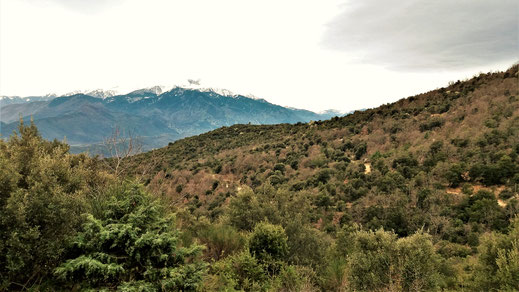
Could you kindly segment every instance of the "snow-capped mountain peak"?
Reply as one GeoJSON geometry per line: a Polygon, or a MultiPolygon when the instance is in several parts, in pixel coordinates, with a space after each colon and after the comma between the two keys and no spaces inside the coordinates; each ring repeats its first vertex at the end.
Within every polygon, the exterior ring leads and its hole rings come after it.
{"type": "Polygon", "coordinates": [[[62,95],[63,96],[70,96],[78,94],[83,94],[98,98],[104,99],[117,95],[118,93],[117,91],[113,90],[93,89],[95,90],[78,90],[67,93],[62,95]]]}
{"type": "Polygon", "coordinates": [[[127,94],[140,94],[151,93],[157,95],[159,95],[170,90],[171,90],[172,86],[167,87],[169,86],[156,85],[156,86],[145,88],[134,90],[127,94]]]}
{"type": "Polygon", "coordinates": [[[12,100],[17,98],[21,98],[18,96],[0,96],[0,100],[12,100]]]}

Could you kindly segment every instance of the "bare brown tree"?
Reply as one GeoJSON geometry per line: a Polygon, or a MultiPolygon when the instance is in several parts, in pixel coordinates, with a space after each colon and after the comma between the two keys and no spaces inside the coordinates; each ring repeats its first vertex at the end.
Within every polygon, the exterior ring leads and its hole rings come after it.
{"type": "Polygon", "coordinates": [[[138,136],[136,136],[134,131],[125,131],[117,127],[112,130],[112,135],[104,139],[103,144],[107,157],[103,160],[105,164],[113,173],[117,177],[130,174],[135,176],[135,179],[142,183],[145,181],[146,177],[160,162],[160,158],[152,158],[135,166],[133,159],[134,156],[143,152],[143,146],[142,142],[138,136]]]}
{"type": "Polygon", "coordinates": [[[104,160],[108,168],[111,169],[115,176],[119,177],[128,170],[124,165],[128,165],[127,163],[123,163],[124,160],[129,160],[132,156],[142,152],[142,143],[134,133],[133,131],[126,131],[122,130],[118,127],[115,127],[112,131],[112,135],[104,139],[103,144],[109,156],[108,158],[104,160]]]}

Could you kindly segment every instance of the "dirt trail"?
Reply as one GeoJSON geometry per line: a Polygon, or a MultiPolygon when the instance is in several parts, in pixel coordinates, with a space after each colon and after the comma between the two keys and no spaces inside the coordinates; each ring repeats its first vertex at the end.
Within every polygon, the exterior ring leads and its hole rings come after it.
{"type": "MultiPolygon", "coordinates": [[[[495,196],[497,200],[499,206],[503,207],[507,207],[507,203],[498,197],[501,192],[505,189],[505,186],[500,186],[492,188],[487,187],[480,185],[473,185],[472,188],[473,188],[473,192],[474,194],[481,190],[484,190],[492,192],[495,196]]],[[[449,194],[458,195],[462,194],[461,186],[457,188],[447,188],[446,191],[449,194]]]]}

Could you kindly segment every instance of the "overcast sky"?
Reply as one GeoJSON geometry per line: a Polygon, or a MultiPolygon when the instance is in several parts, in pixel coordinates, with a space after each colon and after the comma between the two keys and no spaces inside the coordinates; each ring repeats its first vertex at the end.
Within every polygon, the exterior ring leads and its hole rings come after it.
{"type": "Polygon", "coordinates": [[[267,0],[256,1],[238,0],[148,0],[0,0],[0,95],[39,95],[89,89],[115,89],[123,93],[135,89],[157,85],[183,85],[190,79],[200,79],[201,86],[223,88],[242,94],[252,94],[276,104],[319,111],[331,108],[346,111],[374,106],[447,85],[448,81],[471,77],[479,72],[505,69],[519,60],[519,5],[517,0],[381,0],[343,1],[267,0]]]}

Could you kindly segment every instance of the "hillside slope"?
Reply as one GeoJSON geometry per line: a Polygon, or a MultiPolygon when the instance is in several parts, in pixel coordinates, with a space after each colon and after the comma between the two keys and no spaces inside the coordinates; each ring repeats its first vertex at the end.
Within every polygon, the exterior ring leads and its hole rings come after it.
{"type": "MultiPolygon", "coordinates": [[[[493,219],[481,219],[482,229],[507,226],[505,217],[517,212],[517,195],[519,180],[519,104],[518,65],[505,72],[482,74],[469,80],[456,82],[446,87],[344,117],[318,122],[264,126],[242,125],[221,128],[205,134],[180,140],[166,147],[136,156],[126,162],[135,176],[145,173],[142,177],[152,191],[161,194],[175,202],[181,202],[195,214],[216,219],[226,210],[228,201],[242,189],[249,187],[255,192],[268,185],[300,194],[309,194],[312,207],[310,218],[318,228],[334,230],[341,218],[376,228],[394,229],[399,235],[407,235],[422,227],[445,239],[452,238],[456,221],[444,221],[446,213],[470,226],[473,219],[452,214],[452,208],[462,208],[460,204],[467,204],[468,195],[485,189],[494,195],[498,215],[493,219]]],[[[470,241],[468,231],[456,241],[465,244],[470,241]]]]}

